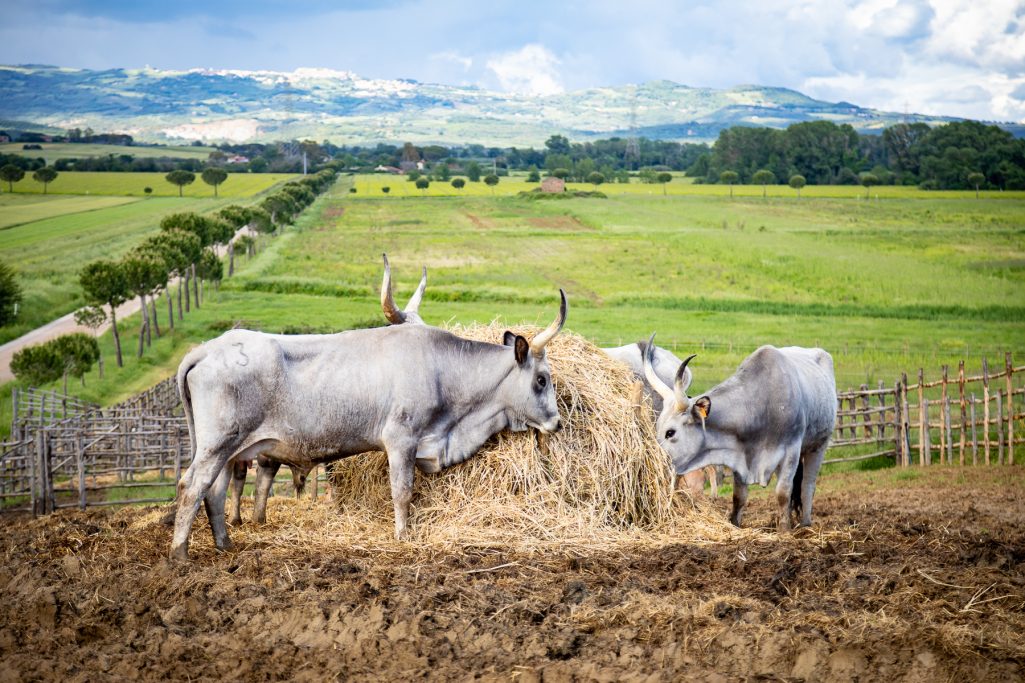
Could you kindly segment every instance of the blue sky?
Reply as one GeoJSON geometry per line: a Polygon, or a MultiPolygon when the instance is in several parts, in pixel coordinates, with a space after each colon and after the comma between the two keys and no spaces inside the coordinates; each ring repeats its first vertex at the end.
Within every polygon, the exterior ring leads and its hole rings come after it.
{"type": "Polygon", "coordinates": [[[97,0],[16,0],[5,3],[0,24],[0,64],[39,63],[93,69],[151,67],[174,70],[196,68],[291,71],[304,66],[350,71],[371,78],[402,78],[542,94],[663,79],[694,86],[727,87],[746,83],[790,87],[819,98],[893,110],[1007,121],[1025,121],[1025,0],[732,0],[728,2],[580,1],[435,0],[330,2],[323,0],[262,1],[242,0],[101,2],[97,0]]]}

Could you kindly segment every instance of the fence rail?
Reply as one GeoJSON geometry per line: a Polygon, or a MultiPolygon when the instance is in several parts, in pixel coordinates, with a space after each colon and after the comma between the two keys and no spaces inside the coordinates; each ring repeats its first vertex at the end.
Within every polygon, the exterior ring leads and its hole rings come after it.
{"type": "MultiPolygon", "coordinates": [[[[192,459],[187,424],[182,414],[174,377],[107,409],[53,391],[15,390],[11,441],[0,443],[0,511],[22,510],[43,514],[62,508],[165,501],[173,499],[173,488],[192,459]],[[153,491],[150,497],[109,500],[108,494],[112,492],[153,491]]],[[[905,373],[890,387],[883,383],[837,392],[837,423],[826,463],[852,462],[881,457],[890,457],[900,466],[1017,464],[1025,461],[1025,430],[1025,366],[1015,368],[1008,353],[999,372],[992,372],[985,359],[978,374],[967,374],[963,360],[954,371],[944,365],[938,379],[927,380],[921,368],[913,385],[905,373]]]]}

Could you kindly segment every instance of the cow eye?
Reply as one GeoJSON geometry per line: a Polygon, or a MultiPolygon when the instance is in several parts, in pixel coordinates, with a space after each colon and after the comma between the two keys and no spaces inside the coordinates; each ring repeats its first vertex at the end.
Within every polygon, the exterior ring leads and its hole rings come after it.
{"type": "Polygon", "coordinates": [[[542,376],[538,376],[537,381],[538,385],[542,388],[543,388],[547,385],[547,381],[546,377],[542,376]]]}
{"type": "Polygon", "coordinates": [[[665,438],[667,439],[671,438],[675,435],[676,431],[675,429],[670,429],[666,431],[665,438]]]}

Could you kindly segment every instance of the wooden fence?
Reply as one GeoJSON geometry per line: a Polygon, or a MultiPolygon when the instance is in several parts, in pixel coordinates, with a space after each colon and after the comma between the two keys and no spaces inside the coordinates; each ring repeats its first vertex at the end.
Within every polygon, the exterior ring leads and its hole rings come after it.
{"type": "MultiPolygon", "coordinates": [[[[123,402],[105,409],[59,394],[34,390],[14,391],[14,422],[11,441],[0,444],[0,511],[21,510],[40,514],[67,507],[170,501],[174,496],[173,488],[192,459],[189,437],[173,377],[123,402]]],[[[979,373],[969,374],[963,360],[955,370],[945,366],[937,379],[927,380],[924,370],[918,371],[915,385],[904,374],[891,386],[863,387],[838,392],[838,421],[826,463],[847,462],[887,456],[900,466],[1013,464],[1025,462],[1025,448],[1015,449],[1025,442],[1025,366],[1015,368],[1008,353],[1000,370],[994,372],[983,359],[979,373]]]]}

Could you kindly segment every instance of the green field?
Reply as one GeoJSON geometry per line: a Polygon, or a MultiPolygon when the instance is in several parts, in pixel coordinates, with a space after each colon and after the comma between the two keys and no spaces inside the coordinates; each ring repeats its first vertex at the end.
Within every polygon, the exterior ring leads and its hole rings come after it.
{"type": "Polygon", "coordinates": [[[79,143],[39,143],[43,150],[23,150],[23,143],[14,143],[0,144],[0,154],[15,154],[33,158],[44,158],[49,166],[58,159],[130,155],[136,158],[177,158],[206,160],[211,152],[216,151],[213,147],[183,145],[162,147],[136,146],[79,143]]]}
{"type": "MultiPolygon", "coordinates": [[[[61,172],[57,178],[47,186],[47,194],[101,195],[146,197],[145,187],[153,188],[152,197],[178,197],[180,190],[165,179],[166,173],[69,172],[61,172]]],[[[218,187],[219,198],[243,198],[261,192],[282,181],[298,176],[291,174],[230,174],[225,182],[218,187]]],[[[183,196],[187,198],[214,198],[214,188],[204,183],[196,173],[196,181],[182,188],[183,196]]],[[[32,179],[30,172],[14,186],[14,194],[43,194],[43,185],[32,179]]],[[[3,188],[6,193],[7,187],[4,183],[3,188]]]]}
{"type": "MultiPolygon", "coordinates": [[[[258,201],[272,185],[264,184],[274,177],[279,182],[293,176],[273,176],[269,175],[255,176],[263,180],[254,191],[244,197],[197,198],[159,197],[144,199],[108,196],[30,195],[0,194],[0,259],[16,269],[25,296],[16,324],[0,328],[0,343],[4,343],[81,306],[83,302],[78,284],[78,272],[86,263],[101,258],[117,258],[158,230],[161,218],[167,214],[188,211],[203,213],[234,203],[246,205],[258,201]]],[[[82,175],[135,175],[110,173],[82,175]]]]}
{"type": "MultiPolygon", "coordinates": [[[[493,197],[508,196],[539,187],[539,183],[528,182],[523,174],[501,177],[499,183],[492,188],[483,182],[467,182],[463,188],[458,190],[451,185],[451,181],[431,181],[428,188],[420,190],[405,175],[372,174],[355,177],[356,197],[366,198],[387,197],[409,198],[420,197],[493,197]],[[383,192],[382,187],[390,187],[388,195],[383,192]]],[[[975,199],[975,191],[926,191],[910,186],[878,186],[870,188],[867,201],[865,188],[858,186],[805,186],[799,199],[796,191],[786,185],[769,185],[764,189],[768,198],[781,198],[797,202],[805,199],[824,198],[837,198],[872,202],[887,199],[975,199]]],[[[726,185],[693,184],[692,179],[674,173],[674,179],[665,185],[640,183],[635,177],[630,183],[604,183],[596,187],[587,183],[566,183],[567,191],[592,191],[596,189],[610,196],[637,195],[652,199],[668,196],[697,196],[729,198],[731,189],[726,185]]],[[[734,198],[762,198],[763,188],[759,185],[735,185],[732,189],[734,198]]],[[[1025,200],[1025,191],[982,191],[979,199],[1004,199],[1025,200]]]]}
{"type": "MultiPolygon", "coordinates": [[[[239,272],[141,360],[99,382],[93,372],[82,395],[103,402],[121,398],[168,375],[190,344],[215,336],[235,322],[270,331],[287,329],[333,330],[379,322],[380,252],[390,254],[400,302],[413,291],[422,263],[429,268],[429,284],[421,312],[429,323],[488,321],[547,323],[555,313],[558,287],[565,287],[571,303],[567,328],[605,346],[629,343],[657,331],[659,343],[683,353],[696,353],[694,390],[701,391],[729,375],[743,358],[761,344],[822,346],[834,355],[839,387],[895,382],[901,371],[937,376],[940,366],[966,359],[972,373],[984,355],[994,361],[1010,350],[1021,363],[1025,350],[1025,199],[978,201],[935,194],[867,202],[851,198],[760,199],[694,195],[651,198],[635,195],[539,202],[499,196],[430,198],[372,195],[358,190],[379,177],[344,178],[239,272]]],[[[109,337],[103,343],[109,370],[114,362],[109,337]]],[[[123,338],[133,335],[130,320],[123,338]]]]}

